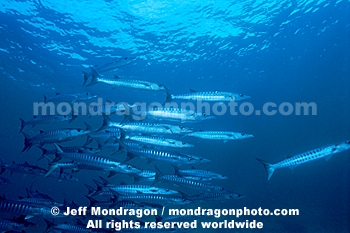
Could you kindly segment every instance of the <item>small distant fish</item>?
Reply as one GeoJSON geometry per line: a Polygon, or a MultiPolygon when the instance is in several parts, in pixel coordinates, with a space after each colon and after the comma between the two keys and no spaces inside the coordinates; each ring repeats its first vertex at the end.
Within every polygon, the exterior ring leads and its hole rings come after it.
{"type": "Polygon", "coordinates": [[[98,97],[96,96],[98,95],[93,95],[90,93],[56,93],[56,95],[48,98],[44,95],[44,101],[45,103],[54,102],[64,102],[73,103],[77,101],[86,100],[87,100],[98,97]]]}
{"type": "Polygon", "coordinates": [[[58,122],[69,121],[70,124],[75,118],[76,120],[77,116],[77,115],[72,114],[70,115],[50,115],[36,116],[35,115],[33,119],[26,121],[22,120],[24,119],[19,118],[21,122],[21,124],[20,133],[21,133],[25,126],[28,125],[32,125],[33,128],[36,124],[50,124],[58,122]]]}
{"type": "Polygon", "coordinates": [[[201,131],[197,132],[194,132],[183,135],[183,137],[188,136],[190,136],[204,139],[217,140],[224,140],[224,142],[227,142],[229,140],[235,140],[248,138],[252,138],[254,136],[252,135],[243,133],[239,133],[226,131],[201,131]]]}
{"type": "MultiPolygon", "coordinates": [[[[95,72],[100,73],[107,72],[105,71],[115,70],[115,69],[129,64],[136,60],[136,58],[134,57],[124,57],[116,59],[115,59],[109,62],[99,65],[94,66],[93,69],[95,72]]],[[[84,72],[83,70],[84,77],[84,81],[83,86],[85,85],[88,79],[88,78],[92,76],[92,71],[88,72],[84,72]]]]}
{"type": "Polygon", "coordinates": [[[268,174],[268,180],[270,179],[276,169],[288,167],[292,168],[292,169],[301,164],[324,158],[325,158],[327,162],[332,156],[333,155],[350,149],[350,140],[344,142],[330,145],[305,152],[288,158],[280,162],[273,164],[271,164],[261,159],[257,158],[256,158],[259,162],[263,164],[265,169],[268,174]]]}
{"type": "Polygon", "coordinates": [[[0,175],[0,185],[4,185],[11,184],[10,180],[4,177],[1,177],[0,175]]]}
{"type": "Polygon", "coordinates": [[[92,76],[91,82],[85,86],[90,86],[94,85],[98,83],[103,83],[111,85],[115,87],[122,87],[136,89],[143,90],[147,90],[158,91],[165,90],[165,86],[162,84],[154,83],[146,81],[141,80],[127,79],[122,79],[115,75],[114,79],[102,78],[98,77],[98,74],[91,68],[93,73],[92,76]]]}
{"type": "Polygon", "coordinates": [[[192,100],[213,101],[221,102],[234,101],[240,101],[248,99],[252,99],[250,98],[252,97],[241,94],[232,93],[230,92],[214,91],[198,92],[192,89],[189,89],[191,93],[187,94],[174,95],[167,89],[166,88],[167,97],[165,103],[167,103],[177,99],[178,100],[192,100]]]}

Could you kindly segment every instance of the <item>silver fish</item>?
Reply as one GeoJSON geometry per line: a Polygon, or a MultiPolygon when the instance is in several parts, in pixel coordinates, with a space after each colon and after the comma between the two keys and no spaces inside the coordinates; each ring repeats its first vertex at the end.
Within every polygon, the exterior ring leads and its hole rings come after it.
{"type": "Polygon", "coordinates": [[[167,97],[165,103],[167,103],[177,99],[178,100],[191,100],[212,101],[222,102],[233,101],[240,101],[248,99],[251,99],[251,97],[246,95],[228,92],[216,91],[212,91],[198,92],[192,89],[189,89],[191,93],[185,94],[175,95],[171,93],[168,89],[166,89],[167,95],[167,97]]]}
{"type": "MultiPolygon", "coordinates": [[[[94,66],[93,69],[94,70],[98,73],[102,73],[107,71],[114,70],[117,68],[127,65],[131,63],[137,59],[134,57],[120,57],[122,58],[115,59],[103,64],[94,66]]],[[[93,73],[92,71],[88,72],[84,72],[83,70],[84,77],[84,81],[83,86],[85,85],[89,77],[91,77],[93,73]]]]}
{"type": "Polygon", "coordinates": [[[322,147],[302,153],[288,158],[280,162],[273,164],[271,164],[261,159],[257,158],[256,159],[263,164],[265,169],[268,174],[268,180],[270,179],[276,169],[288,167],[293,168],[301,164],[324,158],[328,161],[332,156],[333,155],[350,149],[350,140],[344,142],[330,145],[322,147]]]}

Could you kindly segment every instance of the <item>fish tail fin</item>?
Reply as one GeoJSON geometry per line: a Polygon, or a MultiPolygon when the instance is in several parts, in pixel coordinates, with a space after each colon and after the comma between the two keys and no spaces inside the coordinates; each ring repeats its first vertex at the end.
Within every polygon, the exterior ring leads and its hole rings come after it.
{"type": "Polygon", "coordinates": [[[85,127],[87,131],[88,131],[88,130],[92,132],[93,130],[91,126],[85,122],[84,123],[85,127]]]}
{"type": "Polygon", "coordinates": [[[75,120],[78,116],[76,114],[75,115],[73,111],[72,116],[68,123],[70,123],[75,120]]]}
{"type": "Polygon", "coordinates": [[[90,197],[91,196],[96,192],[94,188],[86,184],[85,185],[85,186],[88,190],[88,194],[85,195],[88,196],[90,197]]]}
{"type": "Polygon", "coordinates": [[[257,158],[256,159],[261,163],[262,163],[265,169],[268,174],[268,180],[270,179],[273,174],[275,170],[275,168],[273,168],[271,164],[261,159],[257,158]]]}
{"type": "Polygon", "coordinates": [[[38,146],[38,148],[42,150],[42,155],[36,160],[38,161],[46,157],[46,158],[50,159],[47,157],[47,152],[49,151],[41,146],[38,146]]]}
{"type": "Polygon", "coordinates": [[[64,153],[61,147],[55,143],[54,144],[54,145],[56,149],[55,157],[51,163],[54,163],[58,161],[62,158],[61,155],[63,153],[64,153]]]}
{"type": "Polygon", "coordinates": [[[45,177],[47,177],[53,172],[57,169],[57,167],[53,165],[50,165],[49,170],[45,175],[45,177]]]}
{"type": "Polygon", "coordinates": [[[98,202],[97,200],[88,195],[85,195],[85,197],[89,200],[90,204],[89,207],[97,206],[98,202]]]}
{"type": "Polygon", "coordinates": [[[90,83],[85,86],[90,86],[94,85],[98,83],[98,81],[97,77],[99,76],[97,72],[91,67],[90,67],[92,75],[92,77],[90,83]]]}
{"type": "Polygon", "coordinates": [[[161,177],[163,176],[163,175],[159,168],[155,165],[154,165],[156,172],[155,179],[153,183],[150,185],[153,186],[159,182],[161,177]]]}
{"type": "Polygon", "coordinates": [[[82,86],[84,86],[88,80],[89,76],[89,74],[87,72],[83,71],[82,70],[83,73],[84,81],[82,86]]]}
{"type": "Polygon", "coordinates": [[[165,85],[166,95],[166,99],[163,105],[164,105],[172,101],[173,100],[173,96],[169,89],[169,87],[168,89],[165,85]]]}
{"type": "Polygon", "coordinates": [[[19,133],[21,133],[25,126],[25,121],[21,118],[18,119],[21,121],[21,127],[19,133]]]}
{"type": "Polygon", "coordinates": [[[52,229],[54,227],[54,223],[46,219],[44,219],[45,222],[47,226],[45,231],[43,232],[46,233],[47,233],[51,231],[51,227],[52,229]]]}
{"type": "Polygon", "coordinates": [[[24,142],[24,149],[23,147],[22,152],[27,151],[34,145],[30,142],[30,138],[26,133],[22,132],[22,133],[24,136],[25,137],[24,142]]]}
{"type": "Polygon", "coordinates": [[[130,114],[124,114],[124,118],[121,122],[120,124],[122,124],[128,122],[134,122],[135,121],[132,115],[130,114]]]}
{"type": "Polygon", "coordinates": [[[109,127],[110,127],[111,123],[111,120],[106,114],[102,113],[103,118],[103,122],[102,126],[96,131],[100,131],[109,127]]]}
{"type": "Polygon", "coordinates": [[[42,95],[44,96],[44,103],[48,102],[47,101],[47,99],[46,95],[42,95]]]}

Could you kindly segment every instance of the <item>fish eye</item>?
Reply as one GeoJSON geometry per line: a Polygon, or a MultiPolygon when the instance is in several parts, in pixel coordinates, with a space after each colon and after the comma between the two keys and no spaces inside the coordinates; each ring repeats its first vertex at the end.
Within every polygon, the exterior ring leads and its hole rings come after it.
{"type": "Polygon", "coordinates": [[[132,168],[131,165],[128,165],[127,168],[130,169],[132,168]]]}
{"type": "Polygon", "coordinates": [[[240,98],[241,97],[245,96],[243,94],[239,94],[240,98]]]}
{"type": "Polygon", "coordinates": [[[89,95],[89,93],[86,93],[86,95],[89,95]]]}
{"type": "Polygon", "coordinates": [[[166,192],[169,192],[171,190],[167,189],[166,188],[166,192]]]}
{"type": "Polygon", "coordinates": [[[181,200],[184,202],[187,200],[185,198],[181,200]]]}
{"type": "Polygon", "coordinates": [[[332,148],[332,151],[335,151],[336,149],[337,148],[332,148]]]}
{"type": "Polygon", "coordinates": [[[350,144],[350,140],[345,143],[350,144]]]}
{"type": "Polygon", "coordinates": [[[188,158],[189,162],[190,161],[194,160],[192,158],[188,158]]]}
{"type": "Polygon", "coordinates": [[[183,142],[181,143],[184,145],[187,143],[183,142]]]}
{"type": "Polygon", "coordinates": [[[244,134],[246,133],[241,133],[242,136],[246,135],[244,134]]]}
{"type": "Polygon", "coordinates": [[[220,191],[224,191],[224,188],[220,188],[220,191]]]}
{"type": "Polygon", "coordinates": [[[81,129],[76,130],[79,132],[81,132],[81,129]]]}
{"type": "Polygon", "coordinates": [[[201,115],[206,116],[206,114],[204,113],[201,115]]]}
{"type": "Polygon", "coordinates": [[[204,159],[202,158],[198,159],[201,161],[204,159]]]}

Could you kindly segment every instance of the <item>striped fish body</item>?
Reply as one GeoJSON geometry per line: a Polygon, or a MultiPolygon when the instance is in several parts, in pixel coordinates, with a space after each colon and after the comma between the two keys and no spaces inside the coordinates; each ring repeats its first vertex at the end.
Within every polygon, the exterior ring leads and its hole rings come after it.
{"type": "Polygon", "coordinates": [[[131,195],[126,195],[118,196],[118,200],[126,200],[133,201],[141,203],[154,204],[166,206],[164,205],[173,205],[171,204],[178,205],[183,205],[191,203],[192,201],[183,198],[159,195],[155,194],[156,195],[142,194],[131,195]]]}
{"type": "Polygon", "coordinates": [[[240,133],[225,131],[201,131],[199,132],[194,132],[184,135],[187,136],[191,136],[199,138],[214,140],[235,140],[249,138],[253,137],[253,135],[246,134],[244,133],[240,133]]]}
{"type": "Polygon", "coordinates": [[[192,180],[187,179],[176,175],[163,175],[160,179],[170,182],[176,185],[188,188],[197,190],[210,191],[222,191],[225,189],[219,186],[215,186],[200,182],[192,180]]]}
{"type": "Polygon", "coordinates": [[[48,98],[45,95],[44,98],[44,102],[46,103],[53,102],[55,103],[60,102],[64,102],[71,103],[82,100],[86,100],[91,99],[97,97],[97,95],[93,95],[90,93],[56,93],[56,95],[48,98]]]}
{"type": "Polygon", "coordinates": [[[268,163],[265,161],[257,158],[257,160],[263,164],[268,174],[268,180],[270,179],[275,170],[275,169],[284,168],[288,167],[293,168],[301,164],[302,164],[314,161],[319,159],[326,158],[326,160],[329,160],[332,155],[345,151],[350,149],[350,140],[348,140],[348,141],[336,144],[334,144],[308,151],[288,158],[280,162],[273,164],[268,163]]]}
{"type": "Polygon", "coordinates": [[[186,147],[194,147],[193,145],[180,141],[172,139],[159,137],[147,136],[140,136],[126,135],[125,139],[134,140],[132,141],[137,141],[144,144],[149,144],[158,146],[171,147],[183,148],[186,147]]]}
{"type": "Polygon", "coordinates": [[[180,194],[178,192],[170,189],[161,188],[148,185],[140,185],[136,184],[134,185],[109,185],[104,187],[115,191],[117,191],[115,192],[126,194],[124,193],[131,194],[135,194],[139,193],[148,194],[170,195],[180,194]]]}
{"type": "MultiPolygon", "coordinates": [[[[163,85],[149,82],[140,80],[125,79],[121,79],[118,77],[116,75],[114,79],[99,78],[99,77],[96,78],[96,82],[104,83],[107,84],[119,87],[123,87],[128,88],[146,90],[152,90],[157,91],[164,90],[164,86],[163,85]]],[[[86,86],[90,86],[90,83],[89,85],[86,86]]]]}
{"type": "MultiPolygon", "coordinates": [[[[39,215],[37,216],[52,217],[51,211],[50,207],[43,206],[35,204],[12,200],[6,200],[2,199],[1,201],[0,199],[0,212],[12,213],[21,215],[34,216],[39,215]]],[[[62,214],[58,215],[54,217],[61,217],[65,216],[62,214]]]]}
{"type": "Polygon", "coordinates": [[[194,201],[196,200],[205,201],[222,201],[230,199],[238,199],[242,198],[242,195],[237,193],[227,192],[215,192],[211,193],[204,193],[188,197],[187,198],[194,201]]]}
{"type": "Polygon", "coordinates": [[[134,147],[128,147],[126,148],[128,159],[126,160],[129,160],[136,156],[140,156],[139,157],[148,159],[155,160],[163,161],[176,164],[193,164],[198,163],[198,161],[186,155],[174,152],[170,152],[162,151],[151,149],[143,148],[138,146],[138,147],[132,146],[134,147]]]}
{"type": "Polygon", "coordinates": [[[21,122],[21,124],[20,133],[21,133],[25,126],[28,125],[32,125],[33,127],[37,124],[52,124],[54,123],[67,121],[71,122],[78,116],[72,115],[44,115],[42,116],[34,116],[34,118],[30,120],[26,121],[22,120],[24,119],[19,118],[21,122]]]}
{"type": "Polygon", "coordinates": [[[135,122],[131,123],[127,123],[120,126],[122,129],[128,132],[135,132],[147,134],[178,134],[182,133],[191,132],[190,129],[187,128],[174,125],[164,124],[154,123],[150,123],[135,122]]]}
{"type": "Polygon", "coordinates": [[[193,100],[212,101],[222,102],[231,101],[239,101],[247,99],[250,99],[250,97],[242,94],[230,93],[231,92],[213,91],[209,91],[207,92],[195,92],[186,94],[176,95],[171,95],[171,99],[186,100],[193,100]]]}
{"type": "Polygon", "coordinates": [[[176,121],[187,122],[197,122],[209,119],[213,119],[216,117],[212,116],[207,116],[203,113],[198,113],[192,110],[188,110],[177,108],[155,108],[150,110],[149,109],[146,113],[146,117],[147,116],[160,120],[176,121]]]}
{"type": "Polygon", "coordinates": [[[206,170],[191,169],[187,170],[180,170],[176,169],[176,174],[178,174],[182,176],[189,176],[194,177],[203,178],[203,180],[221,179],[228,179],[228,177],[226,176],[212,171],[206,170]]]}
{"type": "Polygon", "coordinates": [[[92,154],[84,153],[65,153],[59,148],[57,144],[55,144],[57,151],[56,157],[53,162],[56,162],[63,158],[69,159],[78,163],[84,164],[89,166],[98,168],[109,171],[113,171],[123,173],[137,173],[141,172],[140,170],[135,168],[130,165],[119,162],[113,161],[109,159],[92,154]]]}

